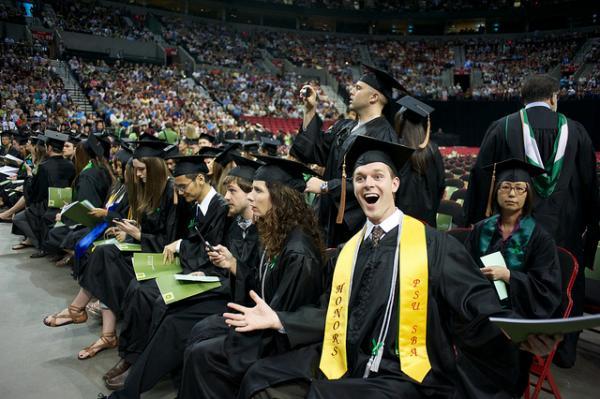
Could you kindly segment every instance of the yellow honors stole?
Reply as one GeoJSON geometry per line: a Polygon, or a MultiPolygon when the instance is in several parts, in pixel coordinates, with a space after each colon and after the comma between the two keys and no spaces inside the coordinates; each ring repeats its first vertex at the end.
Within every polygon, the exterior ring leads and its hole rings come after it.
{"type": "MultiPolygon", "coordinates": [[[[404,214],[402,222],[397,257],[399,263],[400,283],[398,346],[401,371],[413,379],[421,383],[431,368],[426,347],[428,291],[428,269],[427,250],[424,224],[404,214]]],[[[350,288],[359,247],[363,239],[365,230],[364,228],[345,244],[336,263],[327,313],[320,368],[328,379],[339,379],[347,372],[347,362],[346,345],[350,288]]],[[[374,350],[374,354],[378,349],[381,358],[384,338],[374,350]]]]}

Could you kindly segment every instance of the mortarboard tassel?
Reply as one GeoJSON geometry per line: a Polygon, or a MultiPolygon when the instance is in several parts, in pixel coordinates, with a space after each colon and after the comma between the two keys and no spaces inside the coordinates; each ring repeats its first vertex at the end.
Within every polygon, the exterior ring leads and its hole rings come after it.
{"type": "Polygon", "coordinates": [[[344,216],[346,201],[346,190],[347,186],[346,179],[346,157],[344,154],[344,158],[342,168],[341,194],[340,199],[340,203],[336,221],[337,224],[342,224],[344,216]]]}
{"type": "Polygon", "coordinates": [[[491,183],[489,191],[486,209],[485,214],[486,217],[490,217],[492,214],[492,199],[494,188],[495,183],[496,163],[494,163],[493,171],[492,174],[491,183]]]}

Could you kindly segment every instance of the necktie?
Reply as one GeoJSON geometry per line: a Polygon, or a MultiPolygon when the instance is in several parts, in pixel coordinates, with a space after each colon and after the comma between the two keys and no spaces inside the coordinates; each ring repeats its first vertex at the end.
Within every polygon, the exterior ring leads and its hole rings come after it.
{"type": "Polygon", "coordinates": [[[379,226],[378,225],[373,227],[370,237],[374,247],[378,247],[379,243],[380,240],[385,233],[383,229],[379,226]]]}

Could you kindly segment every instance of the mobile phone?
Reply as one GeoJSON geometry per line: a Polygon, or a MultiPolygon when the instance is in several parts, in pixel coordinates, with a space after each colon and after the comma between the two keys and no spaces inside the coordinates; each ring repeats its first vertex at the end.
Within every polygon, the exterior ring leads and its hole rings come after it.
{"type": "Polygon", "coordinates": [[[195,230],[201,240],[204,244],[205,248],[207,248],[210,250],[208,251],[214,252],[216,251],[214,247],[205,239],[197,227],[195,227],[195,230]]]}

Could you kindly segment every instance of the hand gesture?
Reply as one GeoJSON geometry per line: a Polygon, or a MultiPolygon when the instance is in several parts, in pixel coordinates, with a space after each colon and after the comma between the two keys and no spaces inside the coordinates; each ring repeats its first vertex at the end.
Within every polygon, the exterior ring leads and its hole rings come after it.
{"type": "Polygon", "coordinates": [[[125,219],[123,219],[119,221],[115,220],[113,221],[116,226],[117,227],[123,232],[134,238],[135,240],[140,241],[141,239],[141,230],[137,226],[133,224],[135,222],[125,219]]]}
{"type": "Polygon", "coordinates": [[[61,222],[61,218],[62,216],[60,212],[56,214],[55,218],[55,222],[61,222]]]}
{"type": "Polygon", "coordinates": [[[163,254],[163,262],[168,263],[170,263],[174,261],[177,251],[179,244],[181,240],[177,240],[172,243],[164,247],[163,254]]]}
{"type": "Polygon", "coordinates": [[[97,218],[103,218],[107,216],[108,212],[108,210],[101,208],[92,208],[88,213],[92,216],[96,217],[97,218]]]}
{"type": "Polygon", "coordinates": [[[231,327],[235,327],[235,332],[246,332],[269,329],[281,330],[283,327],[276,312],[254,291],[250,291],[250,296],[257,305],[250,308],[233,303],[229,303],[228,307],[240,313],[224,313],[223,316],[227,325],[231,327]]]}
{"type": "Polygon", "coordinates": [[[299,92],[301,93],[300,97],[302,100],[305,110],[305,112],[309,112],[315,109],[317,104],[317,96],[316,92],[312,86],[308,85],[304,85],[299,92]],[[301,95],[307,92],[308,96],[301,95]]]}
{"type": "Polygon", "coordinates": [[[510,276],[510,270],[505,267],[497,267],[491,266],[493,267],[485,267],[480,269],[484,276],[488,278],[489,280],[493,281],[497,280],[501,280],[509,284],[510,276]]]}
{"type": "Polygon", "coordinates": [[[236,271],[237,261],[235,258],[227,248],[221,245],[213,246],[214,251],[207,250],[207,253],[211,262],[216,266],[225,269],[229,269],[234,275],[236,271]]]}

